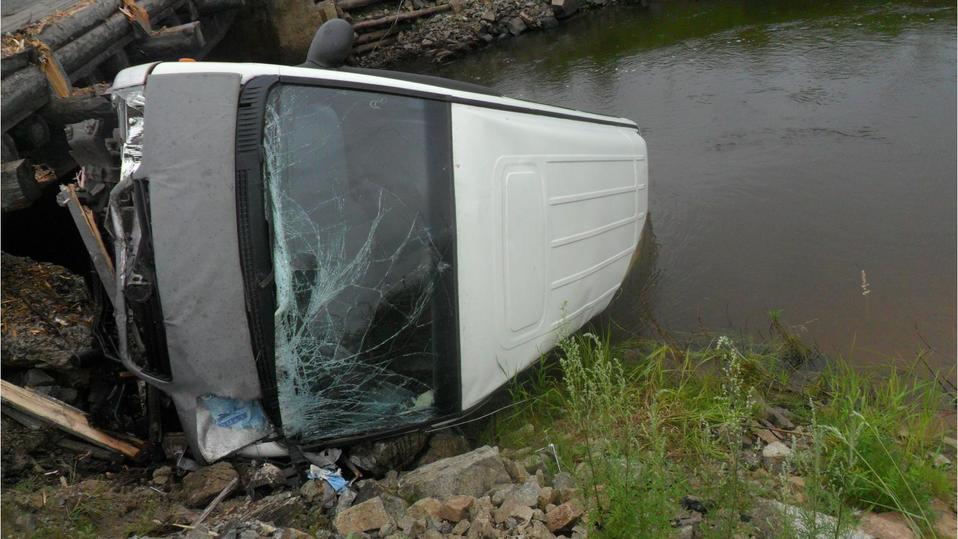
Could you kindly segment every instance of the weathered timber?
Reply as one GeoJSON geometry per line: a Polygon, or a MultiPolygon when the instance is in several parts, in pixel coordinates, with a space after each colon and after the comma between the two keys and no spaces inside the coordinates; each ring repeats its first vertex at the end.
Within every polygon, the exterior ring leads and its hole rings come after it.
{"type": "Polygon", "coordinates": [[[451,4],[446,4],[383,17],[374,19],[364,20],[357,23],[353,24],[353,29],[357,31],[369,28],[373,28],[422,17],[442,12],[451,9],[451,4]]]}
{"type": "Polygon", "coordinates": [[[58,125],[65,125],[75,123],[92,118],[109,118],[114,114],[110,100],[104,96],[92,95],[88,96],[74,96],[52,100],[39,110],[39,114],[51,124],[58,125]]]}
{"type": "Polygon", "coordinates": [[[244,6],[244,0],[193,0],[193,3],[200,13],[213,13],[221,11],[240,8],[244,6]]]}
{"type": "Polygon", "coordinates": [[[120,0],[98,0],[67,16],[55,18],[38,33],[34,37],[54,50],[59,49],[70,41],[91,30],[100,24],[112,15],[117,13],[120,4],[120,0]]]}
{"type": "Polygon", "coordinates": [[[91,426],[86,415],[81,411],[52,398],[29,389],[20,387],[4,380],[0,380],[0,400],[18,409],[55,425],[67,432],[99,446],[118,453],[132,459],[137,458],[141,452],[141,447],[103,432],[91,426]]]}
{"type": "Polygon", "coordinates": [[[369,32],[358,35],[354,40],[354,45],[360,45],[376,41],[396,34],[400,31],[394,27],[388,29],[369,32]]]}
{"type": "Polygon", "coordinates": [[[346,11],[357,9],[384,2],[386,0],[340,0],[336,2],[336,7],[346,11]]]}
{"type": "Polygon", "coordinates": [[[11,211],[26,208],[41,196],[42,192],[41,185],[36,181],[32,163],[27,159],[21,159],[2,164],[2,177],[0,177],[0,199],[3,212],[11,211]]]}
{"type": "Polygon", "coordinates": [[[199,20],[178,26],[164,29],[155,32],[147,39],[131,45],[127,50],[135,57],[153,59],[168,59],[190,54],[202,49],[206,43],[199,20]]]}
{"type": "MultiPolygon", "coordinates": [[[[55,57],[72,80],[89,74],[98,62],[105,61],[133,39],[132,25],[123,13],[117,12],[108,17],[95,27],[54,52],[55,57]]],[[[30,65],[0,80],[0,110],[2,114],[3,131],[5,131],[34,112],[50,100],[49,86],[45,77],[37,66],[30,65]]],[[[161,17],[163,13],[186,0],[144,0],[140,5],[153,17],[161,17]]]]}
{"type": "Polygon", "coordinates": [[[31,52],[28,48],[0,59],[0,77],[4,78],[28,66],[30,59],[31,52]]]}
{"type": "Polygon", "coordinates": [[[357,46],[353,48],[353,54],[360,55],[373,50],[379,47],[390,45],[396,42],[396,37],[387,37],[382,39],[357,46]]]}

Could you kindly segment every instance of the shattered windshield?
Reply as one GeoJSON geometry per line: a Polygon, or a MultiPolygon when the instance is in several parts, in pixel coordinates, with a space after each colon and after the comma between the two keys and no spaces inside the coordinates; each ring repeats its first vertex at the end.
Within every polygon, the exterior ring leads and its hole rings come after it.
{"type": "Polygon", "coordinates": [[[347,436],[420,422],[442,412],[451,390],[439,381],[454,369],[455,354],[448,344],[455,329],[451,204],[447,111],[442,103],[378,93],[282,84],[272,90],[267,103],[263,145],[269,197],[276,301],[275,322],[275,363],[278,403],[285,436],[303,442],[347,436]]]}

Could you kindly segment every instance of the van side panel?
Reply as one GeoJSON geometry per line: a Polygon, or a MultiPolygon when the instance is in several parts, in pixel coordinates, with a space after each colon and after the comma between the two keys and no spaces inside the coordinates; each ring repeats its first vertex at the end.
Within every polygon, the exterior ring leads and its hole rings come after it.
{"type": "Polygon", "coordinates": [[[452,108],[453,149],[456,214],[463,409],[476,404],[554,345],[557,335],[575,330],[608,305],[626,274],[632,256],[640,239],[647,209],[647,167],[645,142],[634,129],[453,103],[452,108]]]}

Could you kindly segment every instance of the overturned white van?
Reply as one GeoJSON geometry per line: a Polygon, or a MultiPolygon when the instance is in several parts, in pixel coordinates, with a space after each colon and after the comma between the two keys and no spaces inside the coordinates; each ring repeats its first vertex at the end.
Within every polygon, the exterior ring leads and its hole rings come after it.
{"type": "Polygon", "coordinates": [[[509,99],[474,85],[388,72],[265,65],[185,62],[143,65],[120,72],[112,89],[120,118],[123,157],[119,183],[111,187],[108,217],[115,265],[113,298],[121,359],[130,370],[171,397],[193,451],[209,462],[256,442],[272,440],[307,448],[427,427],[460,418],[554,345],[559,328],[576,329],[607,306],[624,278],[641,236],[647,208],[647,149],[633,121],[509,99]]]}

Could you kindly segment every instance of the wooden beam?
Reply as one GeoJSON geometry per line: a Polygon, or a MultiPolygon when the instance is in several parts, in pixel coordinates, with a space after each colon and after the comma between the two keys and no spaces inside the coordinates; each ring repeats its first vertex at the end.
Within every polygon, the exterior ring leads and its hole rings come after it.
{"type": "Polygon", "coordinates": [[[85,413],[48,396],[36,392],[29,389],[20,387],[4,380],[0,380],[0,400],[22,411],[51,423],[67,432],[99,446],[121,454],[131,459],[136,459],[142,451],[141,447],[107,434],[91,426],[85,413]]]}
{"type": "Polygon", "coordinates": [[[451,4],[445,4],[422,9],[374,19],[364,20],[352,25],[355,31],[382,26],[426,16],[442,12],[452,8],[451,4]]]}

